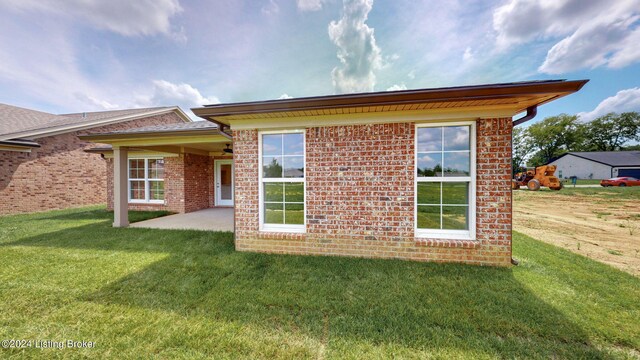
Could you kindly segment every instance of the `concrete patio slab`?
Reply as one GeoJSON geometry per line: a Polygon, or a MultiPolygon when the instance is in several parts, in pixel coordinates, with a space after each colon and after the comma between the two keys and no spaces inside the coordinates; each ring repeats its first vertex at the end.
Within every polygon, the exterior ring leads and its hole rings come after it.
{"type": "Polygon", "coordinates": [[[219,231],[234,231],[234,208],[210,208],[184,214],[178,214],[166,216],[138,222],[130,224],[130,227],[139,228],[166,229],[185,229],[196,230],[219,231]]]}

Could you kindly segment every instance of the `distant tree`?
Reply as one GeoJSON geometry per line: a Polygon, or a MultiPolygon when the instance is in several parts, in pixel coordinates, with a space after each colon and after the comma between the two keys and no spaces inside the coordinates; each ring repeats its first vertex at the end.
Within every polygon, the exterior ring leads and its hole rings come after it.
{"type": "Polygon", "coordinates": [[[596,119],[584,125],[584,150],[589,151],[613,151],[620,150],[623,145],[631,141],[640,141],[640,114],[636,112],[626,112],[621,114],[610,113],[596,119]]]}
{"type": "Polygon", "coordinates": [[[631,145],[622,147],[621,150],[626,151],[640,151],[640,144],[635,144],[637,145],[631,145]]]}
{"type": "Polygon", "coordinates": [[[525,166],[527,160],[530,155],[532,149],[532,145],[526,128],[520,127],[514,127],[513,130],[512,153],[512,169],[514,174],[520,171],[521,168],[525,166]]]}
{"type": "Polygon", "coordinates": [[[263,176],[266,177],[281,177],[283,176],[282,171],[282,167],[274,157],[271,162],[267,165],[264,165],[264,169],[263,176]]]}
{"type": "Polygon", "coordinates": [[[548,163],[565,152],[581,148],[584,141],[584,126],[578,122],[577,116],[565,114],[559,114],[561,115],[549,117],[528,127],[526,131],[531,144],[531,148],[534,153],[528,162],[532,166],[537,166],[548,163]]]}

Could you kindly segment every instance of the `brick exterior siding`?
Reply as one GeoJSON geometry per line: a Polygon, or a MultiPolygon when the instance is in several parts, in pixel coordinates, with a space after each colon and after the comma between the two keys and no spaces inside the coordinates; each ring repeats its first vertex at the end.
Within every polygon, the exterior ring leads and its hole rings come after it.
{"type": "MultiPolygon", "coordinates": [[[[176,213],[187,213],[215,206],[214,191],[214,161],[218,159],[232,159],[228,157],[213,157],[186,153],[164,158],[165,162],[164,180],[165,192],[165,204],[143,203],[128,203],[128,210],[164,210],[176,213]]],[[[113,210],[113,159],[107,159],[107,209],[113,210]]]]}
{"type": "Polygon", "coordinates": [[[35,139],[42,147],[33,149],[30,153],[0,151],[0,214],[11,214],[50,210],[94,204],[104,204],[107,199],[107,169],[104,161],[99,154],[91,154],[83,151],[98,145],[80,140],[77,136],[89,133],[106,132],[153,125],[184,122],[175,112],[74,132],[35,139]]]}
{"type": "Polygon", "coordinates": [[[209,184],[213,182],[213,177],[212,168],[213,160],[208,156],[189,154],[184,154],[184,212],[190,212],[202,209],[209,208],[210,202],[214,194],[209,191],[209,184]]]}
{"type": "Polygon", "coordinates": [[[461,262],[485,265],[508,266],[511,259],[511,118],[477,120],[476,129],[477,156],[476,203],[476,241],[414,238],[414,140],[415,127],[413,123],[341,126],[306,129],[306,199],[307,225],[305,234],[283,233],[265,233],[259,231],[258,166],[258,132],[254,130],[234,131],[236,250],[278,253],[352,256],[446,262],[461,262]]]}

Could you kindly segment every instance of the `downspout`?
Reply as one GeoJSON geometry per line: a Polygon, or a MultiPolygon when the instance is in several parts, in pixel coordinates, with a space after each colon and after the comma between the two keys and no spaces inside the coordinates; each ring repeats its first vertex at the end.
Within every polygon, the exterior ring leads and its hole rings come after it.
{"type": "MultiPolygon", "coordinates": [[[[512,126],[514,127],[518,125],[528,121],[534,118],[537,114],[537,105],[534,105],[527,108],[527,112],[524,116],[519,119],[513,121],[512,126]]],[[[515,259],[512,256],[511,260],[511,264],[515,265],[515,266],[519,265],[519,260],[515,259]]],[[[513,210],[513,197],[512,195],[511,202],[511,207],[513,210]]],[[[511,138],[511,147],[513,150],[513,138],[511,138]]],[[[514,176],[513,171],[513,165],[512,168],[512,174],[511,178],[513,179],[514,176]]]]}
{"type": "Polygon", "coordinates": [[[527,111],[526,115],[519,119],[513,121],[513,126],[516,126],[532,119],[537,115],[537,105],[527,107],[527,111]]]}

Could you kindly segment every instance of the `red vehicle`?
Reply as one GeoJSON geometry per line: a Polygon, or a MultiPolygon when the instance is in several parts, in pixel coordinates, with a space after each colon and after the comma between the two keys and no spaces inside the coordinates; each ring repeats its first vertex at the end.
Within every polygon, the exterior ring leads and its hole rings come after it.
{"type": "Polygon", "coordinates": [[[640,186],[640,180],[632,177],[617,177],[615,178],[608,179],[600,181],[600,185],[604,187],[615,186],[625,187],[626,186],[640,186]]]}

